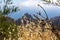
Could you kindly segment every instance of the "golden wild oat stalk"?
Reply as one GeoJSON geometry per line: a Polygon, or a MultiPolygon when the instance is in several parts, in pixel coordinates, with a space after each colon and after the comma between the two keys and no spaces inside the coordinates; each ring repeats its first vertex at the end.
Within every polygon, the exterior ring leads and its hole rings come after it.
{"type": "Polygon", "coordinates": [[[19,26],[19,34],[18,32],[19,36],[19,39],[17,40],[59,40],[55,34],[51,31],[52,28],[50,24],[49,24],[45,21],[41,21],[41,19],[38,23],[37,21],[37,25],[35,22],[30,22],[27,24],[26,25],[22,24],[19,26]]]}

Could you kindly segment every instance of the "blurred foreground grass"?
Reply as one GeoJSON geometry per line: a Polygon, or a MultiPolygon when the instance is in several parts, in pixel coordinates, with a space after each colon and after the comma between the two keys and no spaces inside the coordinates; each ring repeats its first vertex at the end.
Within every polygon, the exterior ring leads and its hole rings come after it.
{"type": "Polygon", "coordinates": [[[60,39],[60,32],[59,31],[56,31],[54,30],[54,32],[52,32],[52,28],[51,25],[48,22],[44,21],[44,22],[43,21],[39,21],[37,24],[33,22],[31,22],[27,24],[26,25],[22,24],[19,26],[19,32],[18,32],[19,35],[18,36],[19,36],[18,40],[59,40],[60,39]],[[55,34],[54,32],[58,32],[59,34],[58,36],[59,36],[59,38],[57,37],[57,34],[55,34]],[[43,22],[43,23],[42,23],[43,22]],[[45,24],[44,24],[45,23],[45,24]]]}

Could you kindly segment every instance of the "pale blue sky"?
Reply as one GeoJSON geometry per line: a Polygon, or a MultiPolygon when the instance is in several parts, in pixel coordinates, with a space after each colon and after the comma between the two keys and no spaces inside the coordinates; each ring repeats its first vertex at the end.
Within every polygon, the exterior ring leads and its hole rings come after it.
{"type": "MultiPolygon", "coordinates": [[[[43,5],[43,7],[46,11],[49,17],[49,18],[60,15],[60,6],[58,6],[50,4],[42,4],[45,3],[39,0],[11,0],[15,3],[13,4],[17,4],[14,6],[18,5],[16,6],[20,7],[20,11],[12,14],[9,14],[8,16],[15,19],[21,18],[25,13],[30,13],[28,14],[34,15],[32,14],[36,12],[39,11],[37,12],[41,11],[43,13],[42,9],[39,8],[41,7],[37,7],[36,4],[40,4],[42,7],[43,5]],[[41,2],[42,2],[42,3],[41,4],[41,2]]],[[[3,5],[5,4],[0,4],[3,5]]]]}
{"type": "Polygon", "coordinates": [[[41,1],[39,0],[12,0],[17,3],[19,2],[30,1],[41,1]]]}
{"type": "Polygon", "coordinates": [[[34,15],[32,14],[36,12],[39,11],[37,12],[41,11],[43,14],[43,11],[39,8],[41,7],[38,7],[35,5],[39,3],[42,7],[43,5],[43,7],[46,11],[49,17],[49,18],[60,15],[60,7],[59,7],[55,5],[55,6],[51,4],[43,4],[43,1],[41,4],[41,1],[37,0],[12,0],[15,2],[13,3],[19,6],[17,7],[21,7],[19,12],[17,12],[14,14],[9,14],[9,16],[15,19],[21,18],[25,13],[30,13],[28,14],[34,15]]]}

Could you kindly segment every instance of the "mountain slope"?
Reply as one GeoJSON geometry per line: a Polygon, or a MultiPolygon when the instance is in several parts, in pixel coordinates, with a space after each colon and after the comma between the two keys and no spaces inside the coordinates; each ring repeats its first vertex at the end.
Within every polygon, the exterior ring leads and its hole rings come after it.
{"type": "Polygon", "coordinates": [[[51,18],[52,24],[52,25],[54,28],[55,29],[60,29],[60,16],[58,16],[51,18]]]}

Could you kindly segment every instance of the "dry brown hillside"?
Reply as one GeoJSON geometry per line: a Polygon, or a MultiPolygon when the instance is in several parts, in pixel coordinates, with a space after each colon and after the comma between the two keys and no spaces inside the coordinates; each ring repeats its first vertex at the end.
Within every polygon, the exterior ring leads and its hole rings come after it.
{"type": "MultiPolygon", "coordinates": [[[[52,28],[50,24],[51,23],[43,20],[41,20],[36,23],[32,21],[31,21],[25,25],[23,22],[19,27],[19,34],[18,32],[19,36],[19,39],[17,40],[59,40],[57,36],[52,32],[52,28]]],[[[23,20],[22,19],[22,21],[23,21],[23,20]]]]}
{"type": "MultiPolygon", "coordinates": [[[[59,30],[57,25],[56,28],[53,26],[56,26],[52,24],[55,24],[50,20],[43,20],[45,19],[42,20],[37,17],[35,18],[37,19],[33,19],[29,14],[27,14],[22,17],[22,18],[15,22],[15,21],[12,23],[16,23],[17,21],[18,27],[18,40],[60,40],[60,30],[59,30]],[[29,15],[29,16],[28,17],[28,15],[29,15]]],[[[6,18],[9,20],[11,18],[6,18]]],[[[13,21],[12,19],[11,23],[13,21]]],[[[54,21],[54,20],[53,19],[53,21],[54,21]]]]}

